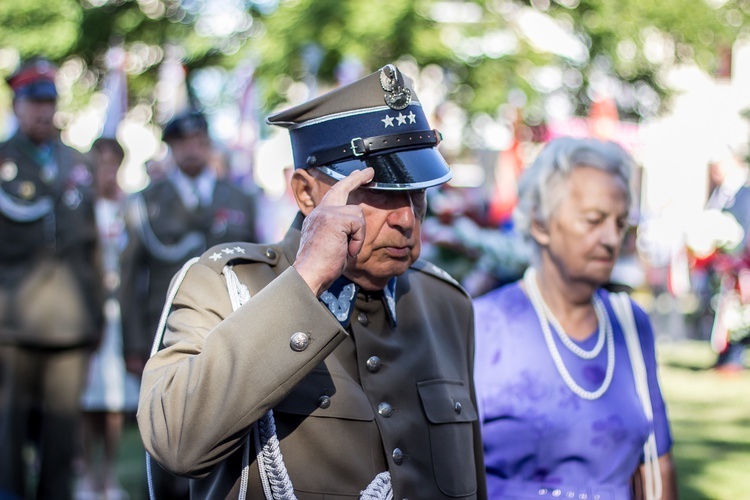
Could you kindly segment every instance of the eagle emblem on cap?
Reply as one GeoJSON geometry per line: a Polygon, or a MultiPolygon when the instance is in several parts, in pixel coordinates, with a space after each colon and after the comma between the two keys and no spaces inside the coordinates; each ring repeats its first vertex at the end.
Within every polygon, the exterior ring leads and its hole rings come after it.
{"type": "Polygon", "coordinates": [[[403,110],[411,103],[411,91],[404,86],[404,80],[399,70],[394,65],[390,64],[382,68],[380,72],[380,82],[382,89],[386,92],[384,96],[385,103],[392,109],[397,110],[403,110]]]}

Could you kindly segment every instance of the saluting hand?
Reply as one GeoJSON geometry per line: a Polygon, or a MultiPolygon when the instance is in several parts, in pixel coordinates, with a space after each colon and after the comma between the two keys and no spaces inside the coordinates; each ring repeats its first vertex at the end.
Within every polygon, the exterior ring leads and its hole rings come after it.
{"type": "Polygon", "coordinates": [[[333,185],[320,202],[305,219],[302,228],[301,241],[294,267],[318,297],[325,290],[343,273],[348,263],[359,254],[365,239],[365,221],[362,209],[359,205],[347,205],[350,193],[371,181],[374,175],[372,167],[352,172],[349,176],[333,185]]]}

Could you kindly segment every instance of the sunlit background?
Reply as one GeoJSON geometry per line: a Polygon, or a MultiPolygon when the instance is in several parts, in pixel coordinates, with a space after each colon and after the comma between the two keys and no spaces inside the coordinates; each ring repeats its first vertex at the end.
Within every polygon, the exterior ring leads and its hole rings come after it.
{"type": "MultiPolygon", "coordinates": [[[[283,233],[294,209],[284,208],[291,154],[287,133],[271,128],[263,120],[273,111],[305,100],[395,62],[412,79],[431,123],[444,134],[440,149],[455,171],[452,184],[482,208],[481,227],[455,216],[450,230],[476,245],[469,250],[490,256],[448,269],[471,284],[472,270],[513,265],[514,248],[499,236],[515,204],[515,179],[548,139],[562,135],[591,136],[619,141],[638,161],[634,222],[641,276],[634,283],[638,300],[664,321],[654,321],[663,338],[705,337],[689,319],[700,306],[689,285],[686,240],[698,248],[722,229],[701,215],[710,190],[708,164],[729,149],[747,157],[750,140],[750,0],[380,0],[55,0],[0,1],[0,76],[9,76],[24,58],[42,54],[60,65],[57,81],[60,97],[56,119],[65,143],[85,153],[100,135],[116,137],[127,151],[119,182],[128,193],[147,186],[150,172],[169,165],[169,152],[160,139],[160,128],[176,113],[193,107],[206,112],[224,171],[239,184],[262,195],[268,218],[279,230],[264,234],[269,240],[283,233]]],[[[0,83],[0,141],[15,131],[10,88],[0,83]]],[[[436,212],[471,210],[465,199],[447,192],[432,199],[436,212]]],[[[426,235],[437,237],[446,227],[425,225],[426,235]]],[[[731,498],[713,490],[694,488],[712,498],[731,498]]],[[[740,458],[750,467],[749,449],[740,458]]]]}
{"type": "MultiPolygon", "coordinates": [[[[222,169],[245,188],[261,191],[268,207],[283,199],[291,157],[287,134],[265,124],[264,118],[278,107],[296,104],[394,62],[412,78],[431,121],[444,135],[440,148],[455,172],[452,185],[478,193],[487,211],[484,223],[491,228],[505,225],[515,205],[515,179],[547,139],[562,135],[592,136],[620,141],[638,160],[636,221],[640,256],[655,268],[673,267],[709,194],[708,162],[727,147],[747,155],[750,100],[750,46],[746,24],[750,1],[694,0],[655,2],[627,0],[617,2],[566,0],[407,1],[219,0],[62,0],[51,5],[41,0],[29,0],[0,6],[0,74],[7,76],[27,57],[43,54],[58,63],[59,110],[56,117],[64,142],[85,153],[99,135],[117,137],[128,153],[119,180],[127,193],[147,186],[150,172],[169,167],[168,149],[160,140],[160,127],[178,112],[194,107],[207,113],[222,169]]],[[[9,88],[0,86],[0,140],[15,131],[9,88]]]]}
{"type": "MultiPolygon", "coordinates": [[[[500,166],[499,153],[510,150],[525,163],[543,140],[559,135],[601,135],[628,145],[644,169],[643,209],[649,217],[699,210],[707,194],[706,162],[719,143],[748,143],[747,124],[741,114],[748,106],[749,56],[744,39],[748,2],[712,0],[681,2],[584,2],[573,0],[518,2],[509,0],[372,2],[351,1],[149,0],[64,0],[51,7],[41,0],[0,8],[0,73],[8,75],[26,55],[45,54],[59,62],[60,109],[58,119],[65,142],[84,152],[101,133],[115,133],[129,153],[121,181],[127,191],[139,190],[147,183],[146,162],[163,160],[168,151],[159,141],[159,127],[181,108],[198,107],[209,114],[213,137],[233,154],[230,166],[238,177],[249,175],[271,197],[281,196],[285,181],[281,170],[289,160],[288,146],[262,120],[273,108],[303,100],[372,71],[387,62],[399,62],[404,71],[416,77],[418,93],[446,138],[441,148],[456,170],[455,184],[485,186],[490,196],[500,166]],[[682,186],[671,190],[677,177],[682,186]]],[[[0,111],[0,138],[9,136],[14,129],[7,88],[2,90],[5,104],[0,111]]]]}

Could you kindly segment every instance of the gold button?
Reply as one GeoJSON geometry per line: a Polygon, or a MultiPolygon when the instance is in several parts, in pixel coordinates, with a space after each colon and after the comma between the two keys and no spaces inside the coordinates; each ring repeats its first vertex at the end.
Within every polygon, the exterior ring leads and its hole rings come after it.
{"type": "Polygon", "coordinates": [[[33,182],[29,181],[22,181],[19,186],[19,194],[22,198],[26,199],[30,199],[34,196],[36,192],[36,188],[33,182]]]}

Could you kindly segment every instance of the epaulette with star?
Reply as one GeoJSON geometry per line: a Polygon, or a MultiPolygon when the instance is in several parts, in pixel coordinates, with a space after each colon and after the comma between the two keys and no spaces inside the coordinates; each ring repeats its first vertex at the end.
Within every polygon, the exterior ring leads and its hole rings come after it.
{"type": "Polygon", "coordinates": [[[270,265],[274,265],[279,261],[280,255],[280,251],[269,245],[256,244],[252,243],[232,242],[233,243],[220,244],[213,247],[206,251],[200,258],[201,263],[219,272],[221,272],[226,265],[230,264],[234,261],[241,261],[262,262],[270,265]]]}
{"type": "Polygon", "coordinates": [[[468,296],[468,292],[461,286],[459,282],[452,277],[449,273],[432,263],[423,259],[419,259],[411,265],[411,268],[424,273],[435,277],[452,285],[468,296]]]}

